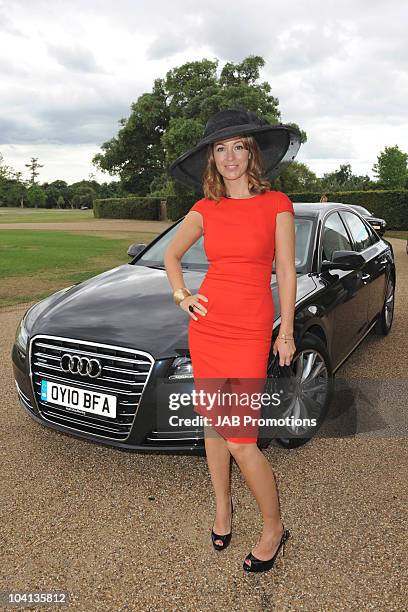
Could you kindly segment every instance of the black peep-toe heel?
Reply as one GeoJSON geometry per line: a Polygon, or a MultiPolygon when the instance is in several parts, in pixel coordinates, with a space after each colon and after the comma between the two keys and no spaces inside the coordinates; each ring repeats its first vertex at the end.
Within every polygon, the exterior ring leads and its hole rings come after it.
{"type": "Polygon", "coordinates": [[[272,568],[280,550],[282,547],[282,555],[284,555],[284,550],[285,544],[290,535],[289,529],[284,529],[280,542],[276,551],[272,558],[268,560],[261,560],[256,557],[250,552],[245,559],[243,565],[243,569],[248,572],[261,572],[269,570],[272,568]],[[246,563],[249,559],[250,563],[246,563]]]}
{"type": "Polygon", "coordinates": [[[232,532],[232,527],[233,507],[233,503],[231,498],[231,529],[229,533],[224,535],[219,535],[215,533],[212,528],[211,534],[212,542],[214,547],[216,551],[224,550],[229,544],[231,540],[232,532]],[[215,541],[220,540],[224,543],[222,545],[215,541]]]}

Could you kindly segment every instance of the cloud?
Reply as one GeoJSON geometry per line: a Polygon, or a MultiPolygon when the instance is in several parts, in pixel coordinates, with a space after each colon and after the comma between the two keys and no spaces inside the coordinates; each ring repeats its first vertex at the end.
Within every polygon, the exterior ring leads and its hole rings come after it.
{"type": "Polygon", "coordinates": [[[158,60],[166,58],[182,52],[189,47],[189,42],[187,37],[183,37],[170,32],[162,31],[146,50],[145,56],[147,60],[158,60]]]}
{"type": "Polygon", "coordinates": [[[89,49],[77,45],[71,46],[64,46],[49,44],[47,46],[50,56],[57,60],[61,65],[71,71],[77,72],[87,72],[91,73],[98,72],[104,72],[102,68],[98,66],[93,55],[89,49]]]}
{"type": "MultiPolygon", "coordinates": [[[[6,7],[0,7],[0,69],[3,77],[0,83],[0,151],[9,151],[8,164],[13,165],[14,146],[25,152],[38,145],[46,148],[48,157],[53,146],[68,169],[72,168],[72,180],[77,180],[95,170],[85,156],[80,156],[82,166],[75,163],[75,151],[87,147],[97,151],[100,144],[117,135],[119,118],[129,116],[131,105],[142,94],[151,90],[155,78],[164,77],[167,71],[188,61],[219,58],[219,71],[226,62],[239,62],[249,55],[261,55],[266,61],[260,77],[270,83],[272,95],[278,98],[283,121],[295,122],[308,133],[308,142],[301,147],[298,158],[322,174],[350,161],[360,174],[369,174],[380,150],[391,143],[408,151],[408,133],[406,103],[408,96],[408,54],[406,50],[406,24],[408,20],[408,4],[403,0],[361,0],[357,3],[344,0],[341,6],[321,0],[292,0],[291,5],[238,0],[231,6],[212,0],[200,5],[183,0],[142,2],[133,0],[72,0],[68,3],[50,3],[46,0],[37,0],[35,4],[15,0],[6,7]]],[[[45,174],[61,167],[48,162],[42,176],[51,180],[59,177],[45,174]]]]}
{"type": "Polygon", "coordinates": [[[26,115],[13,113],[10,107],[9,116],[0,118],[0,124],[1,144],[49,143],[74,145],[88,143],[101,144],[112,137],[117,129],[119,118],[129,113],[127,104],[114,99],[110,95],[102,96],[95,92],[86,98],[81,96],[77,98],[62,97],[50,104],[45,95],[41,94],[33,101],[32,106],[26,115]]]}
{"type": "Polygon", "coordinates": [[[23,36],[23,32],[11,22],[10,18],[5,13],[5,9],[0,6],[0,32],[13,35],[14,36],[23,36]]]}

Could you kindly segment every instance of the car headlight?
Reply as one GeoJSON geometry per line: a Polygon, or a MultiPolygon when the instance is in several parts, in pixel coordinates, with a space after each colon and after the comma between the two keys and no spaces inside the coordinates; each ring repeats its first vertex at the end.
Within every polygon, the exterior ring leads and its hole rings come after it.
{"type": "Polygon", "coordinates": [[[27,353],[27,346],[31,329],[36,316],[38,313],[37,307],[41,312],[41,305],[46,305],[52,299],[57,296],[66,292],[76,285],[72,285],[62,289],[39,301],[32,305],[25,313],[20,322],[15,335],[15,343],[20,351],[25,354],[27,353]]]}
{"type": "Polygon", "coordinates": [[[171,380],[193,379],[193,372],[192,368],[191,359],[187,357],[178,357],[173,360],[171,368],[170,373],[168,377],[171,380]]]}
{"type": "Polygon", "coordinates": [[[18,348],[22,353],[27,354],[27,346],[29,335],[26,325],[26,319],[27,313],[22,319],[17,329],[15,338],[15,342],[18,348]]]}

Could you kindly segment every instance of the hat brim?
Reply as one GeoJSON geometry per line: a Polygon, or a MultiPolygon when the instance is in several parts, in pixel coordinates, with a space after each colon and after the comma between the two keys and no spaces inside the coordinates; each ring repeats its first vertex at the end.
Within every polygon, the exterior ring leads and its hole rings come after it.
{"type": "Polygon", "coordinates": [[[266,125],[258,126],[245,124],[226,128],[218,131],[201,140],[196,146],[177,158],[170,166],[168,170],[172,177],[185,185],[202,189],[203,174],[207,164],[207,148],[209,144],[225,139],[237,136],[252,135],[256,139],[262,155],[264,167],[264,175],[271,180],[277,177],[295,158],[301,143],[300,133],[294,127],[281,124],[277,125],[266,125]]]}

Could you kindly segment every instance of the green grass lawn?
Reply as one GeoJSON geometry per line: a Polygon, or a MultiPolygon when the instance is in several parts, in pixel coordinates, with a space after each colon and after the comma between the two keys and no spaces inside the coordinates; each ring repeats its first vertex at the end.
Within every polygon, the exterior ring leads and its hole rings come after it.
{"type": "Polygon", "coordinates": [[[116,239],[84,234],[75,234],[63,231],[54,232],[37,230],[7,230],[0,233],[0,306],[6,306],[34,301],[41,299],[59,289],[87,279],[106,270],[131,261],[126,252],[131,242],[141,242],[148,243],[152,238],[146,240],[144,235],[134,235],[132,240],[126,239],[116,239]]]}
{"type": "Polygon", "coordinates": [[[0,207],[0,223],[18,223],[37,222],[41,223],[75,221],[94,220],[93,208],[89,210],[65,209],[24,209],[16,207],[0,207]]]}
{"type": "Polygon", "coordinates": [[[128,240],[112,240],[91,235],[76,235],[65,231],[53,232],[37,230],[8,230],[2,232],[0,236],[0,278],[12,276],[31,276],[40,272],[64,272],[68,269],[74,271],[82,270],[90,265],[94,258],[125,262],[129,260],[126,252],[129,245],[128,240]]]}

